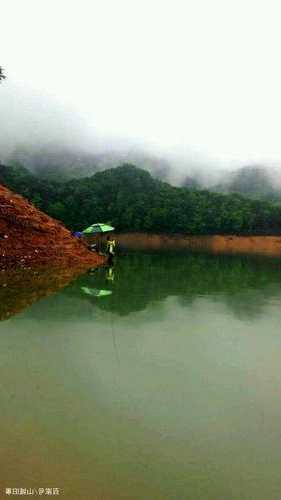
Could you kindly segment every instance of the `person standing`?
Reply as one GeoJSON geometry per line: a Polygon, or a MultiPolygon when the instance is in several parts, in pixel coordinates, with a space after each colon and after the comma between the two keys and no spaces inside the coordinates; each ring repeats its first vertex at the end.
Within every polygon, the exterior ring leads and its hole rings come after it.
{"type": "Polygon", "coordinates": [[[113,237],[107,236],[106,251],[106,252],[108,256],[108,263],[112,265],[113,261],[115,253],[116,242],[114,238],[113,237]]]}

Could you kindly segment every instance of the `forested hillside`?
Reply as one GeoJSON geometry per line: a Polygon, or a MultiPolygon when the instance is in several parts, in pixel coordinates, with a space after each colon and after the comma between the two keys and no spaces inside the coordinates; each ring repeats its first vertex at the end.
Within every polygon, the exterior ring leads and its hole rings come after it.
{"type": "MultiPolygon", "coordinates": [[[[48,144],[31,148],[22,146],[15,148],[6,161],[8,165],[19,164],[25,167],[31,173],[43,179],[51,180],[64,181],[72,179],[78,179],[91,176],[98,172],[124,164],[132,164],[137,166],[152,173],[154,177],[167,182],[172,174],[173,166],[164,158],[160,156],[135,149],[114,150],[114,147],[108,151],[100,152],[86,152],[74,147],[73,148],[48,144]]],[[[196,182],[192,178],[186,177],[185,182],[189,184],[196,182]]]]}
{"type": "Polygon", "coordinates": [[[245,166],[247,167],[240,168],[233,172],[225,174],[222,182],[213,188],[214,191],[226,194],[233,193],[238,193],[254,199],[262,199],[270,201],[281,201],[281,182],[279,172],[275,170],[257,166],[245,166]]]}
{"type": "Polygon", "coordinates": [[[134,231],[165,233],[208,234],[279,234],[281,230],[281,204],[264,201],[248,199],[238,194],[219,194],[193,188],[175,187],[153,178],[148,172],[130,165],[126,165],[96,173],[91,177],[63,182],[44,180],[34,176],[18,163],[10,167],[0,166],[0,182],[23,195],[48,214],[64,222],[71,230],[80,230],[95,222],[110,222],[120,231],[134,231]]]}

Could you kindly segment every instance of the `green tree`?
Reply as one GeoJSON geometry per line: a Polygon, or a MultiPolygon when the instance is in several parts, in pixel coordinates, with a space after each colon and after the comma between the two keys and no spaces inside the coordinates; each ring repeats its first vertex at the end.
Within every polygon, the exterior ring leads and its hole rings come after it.
{"type": "Polygon", "coordinates": [[[131,165],[125,165],[100,172],[90,177],[63,182],[38,178],[18,163],[7,166],[0,165],[0,182],[30,200],[48,214],[60,220],[72,230],[80,230],[95,222],[107,222],[116,227],[118,231],[191,234],[281,234],[281,203],[250,199],[235,193],[227,195],[209,192],[210,191],[175,187],[153,178],[149,173],[131,165]]]}
{"type": "Polygon", "coordinates": [[[0,84],[1,82],[1,81],[5,79],[6,77],[4,73],[4,71],[2,67],[0,65],[0,84]]]}

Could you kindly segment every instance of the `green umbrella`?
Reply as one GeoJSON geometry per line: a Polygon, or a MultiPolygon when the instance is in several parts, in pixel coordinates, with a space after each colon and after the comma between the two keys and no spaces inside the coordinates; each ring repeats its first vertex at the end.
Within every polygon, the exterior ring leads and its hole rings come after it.
{"type": "Polygon", "coordinates": [[[111,231],[113,231],[115,228],[109,225],[102,223],[96,223],[83,230],[83,234],[90,234],[103,233],[111,231]]]}
{"type": "Polygon", "coordinates": [[[81,287],[81,290],[88,295],[90,295],[96,297],[100,297],[107,296],[112,294],[112,291],[110,290],[104,290],[92,288],[85,287],[81,287]]]}

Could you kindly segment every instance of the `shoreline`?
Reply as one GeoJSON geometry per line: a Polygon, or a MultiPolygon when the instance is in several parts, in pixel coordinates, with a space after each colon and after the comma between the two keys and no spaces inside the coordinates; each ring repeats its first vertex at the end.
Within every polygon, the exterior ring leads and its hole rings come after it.
{"type": "Polygon", "coordinates": [[[161,234],[137,233],[116,233],[115,237],[118,242],[119,249],[128,250],[177,251],[206,252],[214,254],[222,254],[235,255],[239,254],[250,255],[261,255],[275,257],[281,257],[281,236],[247,236],[225,235],[204,235],[200,236],[176,234],[175,235],[161,234]]]}

